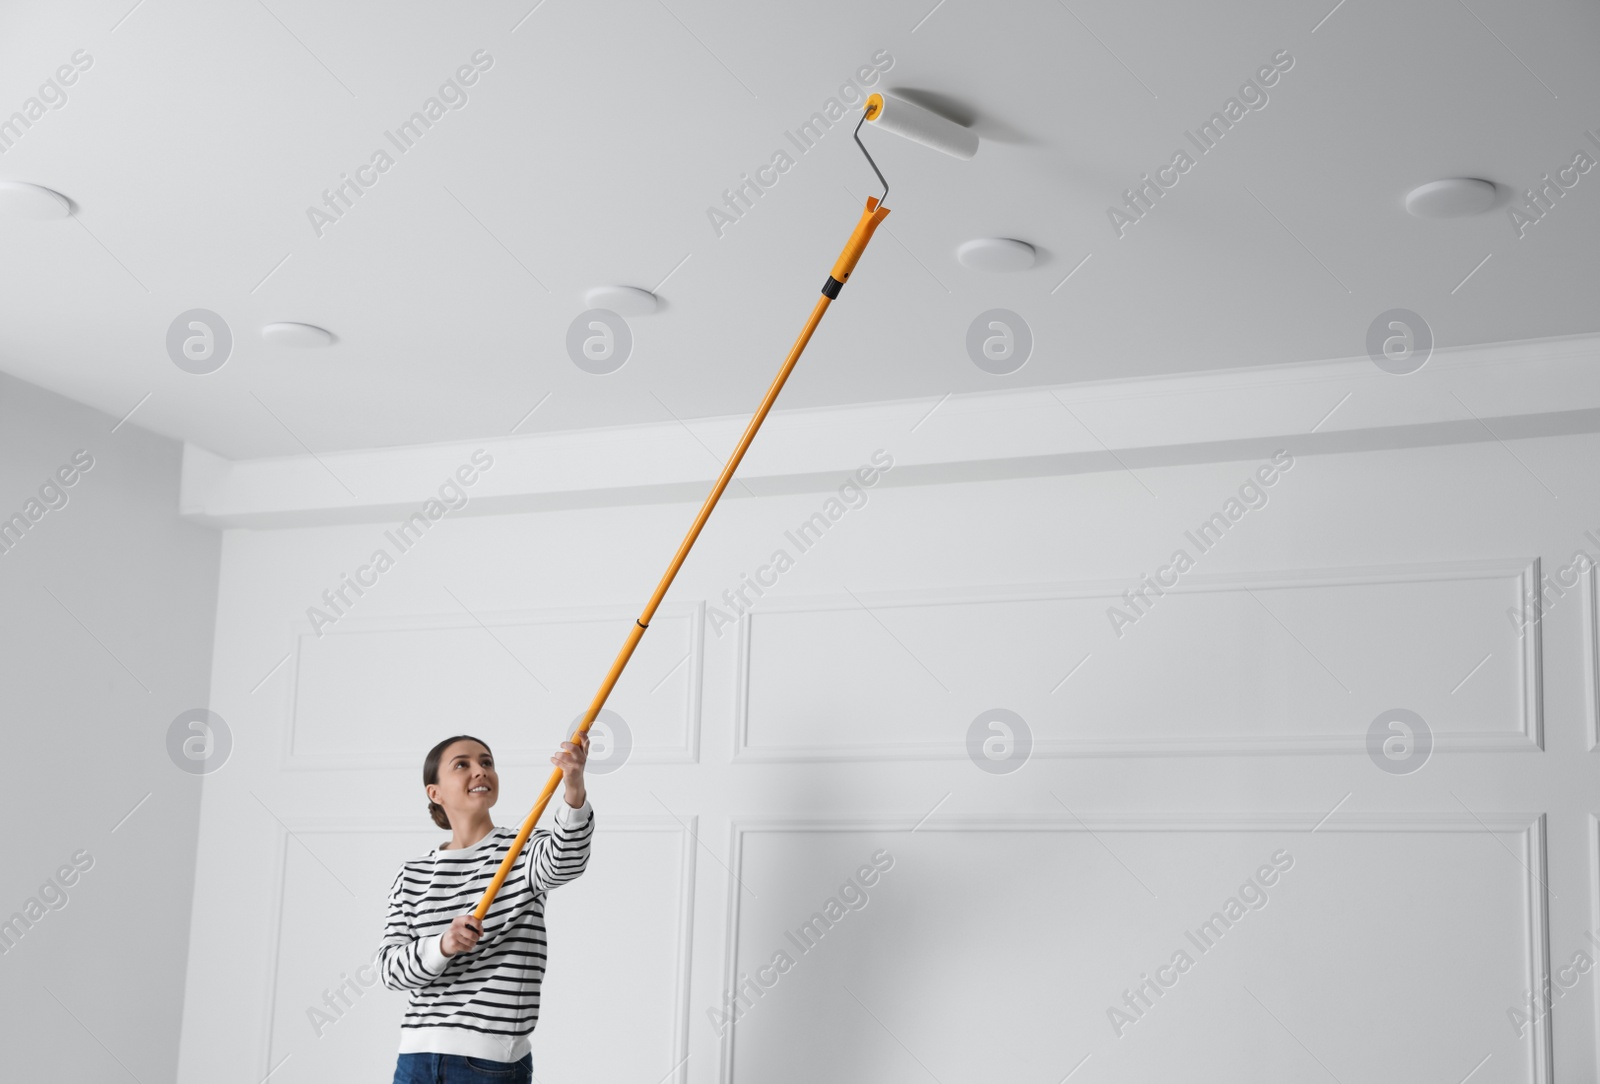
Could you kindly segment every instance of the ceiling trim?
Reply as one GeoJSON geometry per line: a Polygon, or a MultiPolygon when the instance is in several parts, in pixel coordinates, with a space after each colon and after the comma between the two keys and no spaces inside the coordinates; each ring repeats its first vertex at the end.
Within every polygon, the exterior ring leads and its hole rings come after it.
{"type": "MultiPolygon", "coordinates": [[[[1600,336],[1580,336],[1436,351],[1423,368],[1405,376],[1389,375],[1366,357],[1156,378],[953,394],[944,397],[772,412],[725,495],[729,499],[833,489],[877,456],[893,461],[880,484],[903,485],[1123,470],[1132,467],[1258,459],[1282,447],[1297,455],[1380,450],[1600,431],[1600,336]]],[[[231,462],[191,443],[184,446],[180,509],[186,518],[216,526],[265,528],[400,519],[444,493],[458,507],[451,516],[703,500],[750,419],[740,416],[231,462]]]]}

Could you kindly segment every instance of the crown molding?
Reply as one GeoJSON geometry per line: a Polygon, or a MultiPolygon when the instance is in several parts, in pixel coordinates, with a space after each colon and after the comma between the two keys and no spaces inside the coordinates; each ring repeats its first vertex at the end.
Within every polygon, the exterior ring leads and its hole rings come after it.
{"type": "MultiPolygon", "coordinates": [[[[895,486],[1083,473],[1168,465],[1257,459],[1281,448],[1310,455],[1600,432],[1600,336],[1576,336],[1435,351],[1422,369],[1402,377],[1383,372],[1365,357],[1137,379],[1002,390],[771,413],[725,496],[730,499],[834,489],[880,450],[894,459],[881,484],[895,486]]],[[[183,516],[212,526],[264,528],[394,520],[416,512],[477,452],[493,459],[468,490],[460,516],[702,500],[747,425],[744,415],[665,423],[491,437],[477,440],[234,461],[185,443],[180,503],[183,516]]]]}

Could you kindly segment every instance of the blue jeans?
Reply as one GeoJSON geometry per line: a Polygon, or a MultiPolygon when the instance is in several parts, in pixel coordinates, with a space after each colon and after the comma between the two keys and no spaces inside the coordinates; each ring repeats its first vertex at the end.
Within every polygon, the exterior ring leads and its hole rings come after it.
{"type": "Polygon", "coordinates": [[[446,1054],[424,1053],[399,1054],[393,1084],[486,1084],[491,1081],[500,1084],[532,1084],[532,1059],[530,1053],[517,1062],[504,1062],[446,1054]]]}

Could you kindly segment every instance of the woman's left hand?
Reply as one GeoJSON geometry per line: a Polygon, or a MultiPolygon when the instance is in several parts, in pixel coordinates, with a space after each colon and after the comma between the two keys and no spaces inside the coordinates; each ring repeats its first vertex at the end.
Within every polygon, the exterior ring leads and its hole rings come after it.
{"type": "Polygon", "coordinates": [[[562,770],[566,803],[573,808],[581,807],[586,799],[584,770],[589,748],[589,734],[583,733],[577,743],[570,741],[563,742],[558,753],[551,758],[551,763],[562,770]]]}

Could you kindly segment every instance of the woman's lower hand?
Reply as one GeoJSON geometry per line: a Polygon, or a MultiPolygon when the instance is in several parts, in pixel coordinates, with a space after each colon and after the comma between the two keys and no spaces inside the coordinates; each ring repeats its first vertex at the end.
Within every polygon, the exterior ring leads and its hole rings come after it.
{"type": "Polygon", "coordinates": [[[441,950],[445,956],[450,957],[471,950],[482,936],[482,927],[474,912],[455,917],[452,924],[445,932],[442,939],[441,950]]]}

